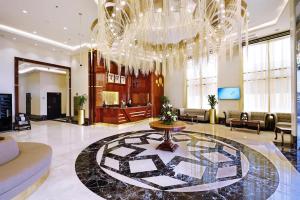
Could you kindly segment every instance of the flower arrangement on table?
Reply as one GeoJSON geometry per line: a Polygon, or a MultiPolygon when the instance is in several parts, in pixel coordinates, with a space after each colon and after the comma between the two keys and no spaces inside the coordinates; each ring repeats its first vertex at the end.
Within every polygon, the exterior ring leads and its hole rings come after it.
{"type": "Polygon", "coordinates": [[[178,118],[176,114],[175,114],[173,110],[173,106],[171,104],[167,103],[166,103],[162,105],[161,115],[160,120],[165,124],[170,125],[177,121],[177,117],[178,118]]]}

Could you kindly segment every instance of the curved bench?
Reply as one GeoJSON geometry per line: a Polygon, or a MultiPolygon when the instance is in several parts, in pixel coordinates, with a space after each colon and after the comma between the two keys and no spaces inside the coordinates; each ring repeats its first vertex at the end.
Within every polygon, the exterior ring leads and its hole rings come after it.
{"type": "MultiPolygon", "coordinates": [[[[34,143],[17,143],[19,148],[19,154],[13,159],[1,165],[0,166],[0,200],[10,199],[17,196],[38,181],[43,177],[47,175],[50,167],[52,155],[52,150],[50,146],[44,144],[34,143]]],[[[0,143],[1,146],[1,140],[0,143]]]]}

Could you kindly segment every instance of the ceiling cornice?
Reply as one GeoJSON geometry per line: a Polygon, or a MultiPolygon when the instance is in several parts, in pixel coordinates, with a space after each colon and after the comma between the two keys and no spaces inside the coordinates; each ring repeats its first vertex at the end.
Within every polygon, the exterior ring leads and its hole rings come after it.
{"type": "Polygon", "coordinates": [[[35,34],[29,33],[25,31],[11,27],[6,25],[0,24],[0,30],[6,32],[24,37],[30,39],[44,43],[48,44],[70,51],[76,51],[80,49],[82,47],[90,48],[93,45],[89,43],[84,43],[81,45],[70,46],[60,42],[44,37],[40,36],[35,34]]]}
{"type": "Polygon", "coordinates": [[[288,4],[288,0],[283,0],[283,1],[280,7],[279,6],[280,12],[278,12],[278,16],[273,20],[270,21],[254,27],[248,29],[248,32],[252,32],[262,29],[266,28],[270,26],[276,25],[278,22],[280,17],[283,13],[285,8],[288,4]]]}

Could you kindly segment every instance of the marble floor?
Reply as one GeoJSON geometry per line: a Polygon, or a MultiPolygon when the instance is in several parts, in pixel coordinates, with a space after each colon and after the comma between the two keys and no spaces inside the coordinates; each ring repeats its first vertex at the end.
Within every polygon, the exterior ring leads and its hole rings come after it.
{"type": "Polygon", "coordinates": [[[184,132],[174,135],[173,139],[179,146],[175,155],[167,153],[157,153],[154,148],[162,140],[161,133],[151,131],[148,120],[138,123],[116,126],[109,126],[102,124],[88,127],[54,121],[32,122],[32,130],[27,131],[3,133],[6,135],[10,135],[20,142],[39,142],[49,144],[53,149],[53,157],[50,175],[44,184],[28,198],[32,200],[77,199],[200,199],[299,199],[300,193],[300,175],[273,143],[274,136],[273,132],[262,132],[259,136],[253,130],[236,129],[232,131],[227,127],[221,125],[199,124],[189,125],[184,132]]]}

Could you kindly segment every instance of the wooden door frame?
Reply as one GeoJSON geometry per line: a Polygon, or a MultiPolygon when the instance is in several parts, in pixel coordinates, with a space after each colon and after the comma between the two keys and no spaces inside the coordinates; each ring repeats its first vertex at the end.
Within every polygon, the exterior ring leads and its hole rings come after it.
{"type": "Polygon", "coordinates": [[[20,62],[24,62],[41,65],[63,69],[68,70],[69,74],[69,117],[73,117],[71,115],[71,76],[71,68],[66,66],[59,65],[45,62],[28,59],[19,57],[15,57],[14,60],[14,89],[15,96],[14,94],[15,106],[15,116],[18,112],[19,114],[19,76],[18,72],[19,70],[19,66],[20,62]]]}

